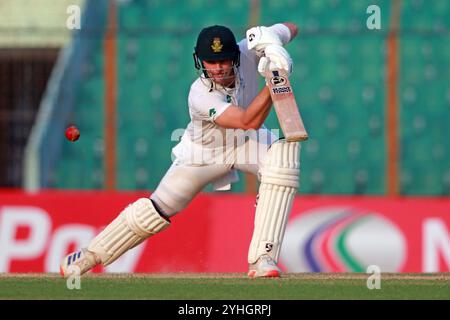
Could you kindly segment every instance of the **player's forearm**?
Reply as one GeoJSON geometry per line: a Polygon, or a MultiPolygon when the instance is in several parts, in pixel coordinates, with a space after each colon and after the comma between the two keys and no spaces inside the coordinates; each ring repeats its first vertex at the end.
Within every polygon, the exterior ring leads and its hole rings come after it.
{"type": "Polygon", "coordinates": [[[289,22],[284,22],[283,25],[284,25],[290,30],[291,36],[291,40],[297,36],[298,32],[298,28],[296,24],[289,22]]]}
{"type": "Polygon", "coordinates": [[[246,110],[243,115],[242,121],[244,125],[247,129],[259,129],[262,125],[270,112],[270,108],[272,104],[269,88],[265,86],[260,92],[257,96],[252,102],[246,110]]]}

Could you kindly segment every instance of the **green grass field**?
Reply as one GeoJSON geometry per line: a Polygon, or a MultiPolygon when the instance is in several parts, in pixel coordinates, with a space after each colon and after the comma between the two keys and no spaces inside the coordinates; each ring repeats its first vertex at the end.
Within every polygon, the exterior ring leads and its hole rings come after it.
{"type": "Polygon", "coordinates": [[[279,279],[248,279],[244,274],[137,274],[97,275],[91,274],[81,278],[81,289],[68,290],[67,281],[56,274],[0,274],[0,299],[130,299],[187,300],[198,299],[217,300],[226,299],[232,300],[249,299],[264,300],[268,299],[281,300],[322,299],[426,299],[450,299],[450,274],[381,274],[381,289],[367,289],[367,274],[318,274],[306,273],[304,274],[285,274],[279,279]]]}

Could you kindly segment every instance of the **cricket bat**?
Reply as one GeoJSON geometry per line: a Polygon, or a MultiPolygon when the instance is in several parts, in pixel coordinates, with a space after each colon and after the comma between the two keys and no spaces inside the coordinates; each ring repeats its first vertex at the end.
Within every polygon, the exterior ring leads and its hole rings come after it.
{"type": "Polygon", "coordinates": [[[303,141],[308,139],[308,134],[304,126],[288,76],[285,70],[281,69],[270,71],[266,72],[266,81],[269,88],[274,107],[282,130],[285,138],[289,142],[303,141]]]}

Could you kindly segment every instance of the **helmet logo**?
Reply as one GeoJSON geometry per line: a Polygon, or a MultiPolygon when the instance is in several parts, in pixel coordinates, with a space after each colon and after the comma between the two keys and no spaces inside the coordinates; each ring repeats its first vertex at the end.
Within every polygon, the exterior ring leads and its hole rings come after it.
{"type": "Polygon", "coordinates": [[[223,45],[222,46],[220,38],[217,37],[213,39],[213,44],[211,46],[212,50],[216,53],[220,53],[222,51],[223,45]]]}

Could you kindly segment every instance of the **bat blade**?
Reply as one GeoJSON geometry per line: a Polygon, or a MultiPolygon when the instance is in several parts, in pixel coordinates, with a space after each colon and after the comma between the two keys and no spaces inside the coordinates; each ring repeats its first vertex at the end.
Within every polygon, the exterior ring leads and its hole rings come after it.
{"type": "Polygon", "coordinates": [[[271,71],[266,73],[266,81],[269,88],[275,110],[282,130],[286,140],[291,142],[308,140],[308,134],[304,126],[298,107],[287,73],[283,69],[271,71]]]}

